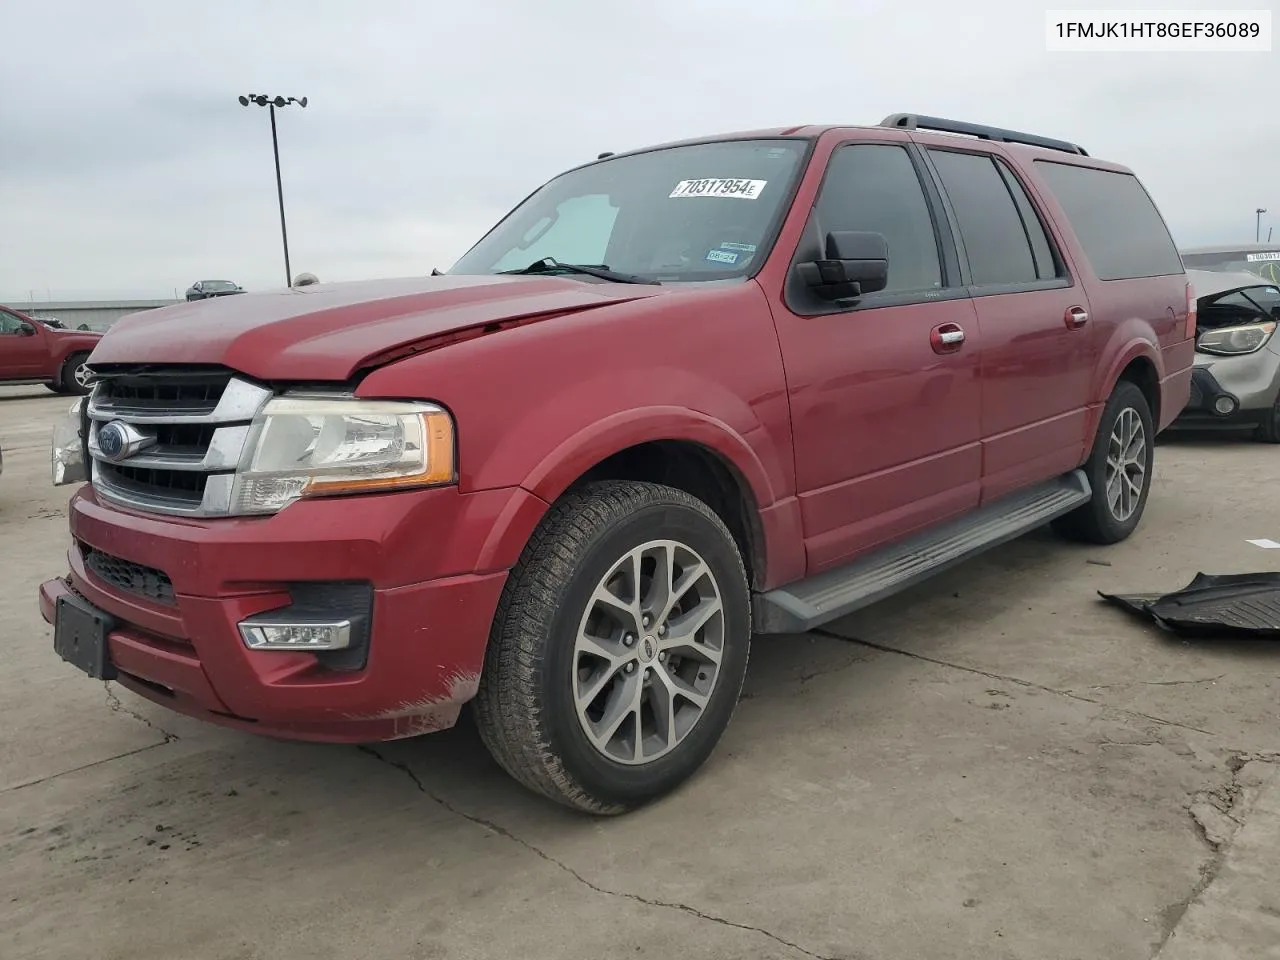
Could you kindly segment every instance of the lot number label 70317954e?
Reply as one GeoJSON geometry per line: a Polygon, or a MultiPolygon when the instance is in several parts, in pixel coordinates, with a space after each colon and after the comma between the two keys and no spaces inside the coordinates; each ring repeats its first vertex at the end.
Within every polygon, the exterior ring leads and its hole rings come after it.
{"type": "Polygon", "coordinates": [[[669,198],[704,197],[719,197],[757,200],[768,181],[749,179],[713,179],[684,180],[678,183],[669,195],[669,198]]]}

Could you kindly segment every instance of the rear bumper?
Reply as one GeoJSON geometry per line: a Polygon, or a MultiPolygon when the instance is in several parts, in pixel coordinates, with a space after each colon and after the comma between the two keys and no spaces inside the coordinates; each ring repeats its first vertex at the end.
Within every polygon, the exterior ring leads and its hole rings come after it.
{"type": "Polygon", "coordinates": [[[528,495],[516,490],[463,495],[452,489],[296,504],[272,518],[210,522],[174,521],[122,511],[98,502],[87,485],[72,498],[68,576],[42,583],[39,600],[43,619],[53,622],[58,595],[73,591],[118,621],[107,642],[121,685],[157,703],[200,719],[279,737],[340,742],[371,742],[415,735],[449,727],[477,689],[490,626],[506,576],[505,570],[484,570],[476,558],[496,516],[510,512],[512,500],[528,495]],[[312,653],[250,650],[241,639],[237,624],[253,614],[288,607],[291,583],[364,582],[372,599],[366,655],[356,670],[312,653]]]}

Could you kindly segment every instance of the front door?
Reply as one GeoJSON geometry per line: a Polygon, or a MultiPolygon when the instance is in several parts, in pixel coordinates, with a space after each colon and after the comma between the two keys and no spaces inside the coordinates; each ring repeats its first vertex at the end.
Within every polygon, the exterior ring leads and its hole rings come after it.
{"type": "Polygon", "coordinates": [[[28,322],[14,313],[0,309],[0,380],[13,380],[33,378],[44,373],[48,358],[46,346],[41,325],[36,321],[28,322]],[[34,329],[34,333],[23,333],[24,328],[34,329]]]}
{"type": "Polygon", "coordinates": [[[820,193],[795,258],[797,262],[821,258],[825,235],[833,230],[881,232],[888,240],[888,287],[844,307],[819,300],[791,275],[777,325],[791,402],[797,488],[800,500],[809,574],[821,572],[880,544],[978,505],[980,488],[980,332],[974,308],[955,271],[948,227],[938,222],[936,189],[924,183],[916,148],[903,144],[854,141],[837,147],[831,155],[820,193]]]}

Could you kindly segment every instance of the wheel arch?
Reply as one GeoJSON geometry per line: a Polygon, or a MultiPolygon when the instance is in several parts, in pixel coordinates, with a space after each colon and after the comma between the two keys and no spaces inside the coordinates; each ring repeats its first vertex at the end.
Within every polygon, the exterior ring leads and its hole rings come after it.
{"type": "Polygon", "coordinates": [[[728,526],[739,546],[752,584],[766,583],[768,540],[760,511],[774,502],[774,492],[763,464],[747,442],[716,419],[685,409],[664,407],[618,414],[598,422],[558,444],[530,472],[520,486],[533,497],[497,524],[482,552],[487,565],[504,566],[514,564],[550,506],[566,493],[594,481],[610,479],[660,483],[681,489],[707,503],[728,526]]]}
{"type": "Polygon", "coordinates": [[[1161,407],[1161,399],[1160,378],[1153,360],[1145,355],[1138,355],[1129,361],[1116,377],[1114,386],[1123,381],[1134,383],[1142,392],[1148,403],[1153,424],[1157,430],[1160,423],[1161,407]]]}
{"type": "Polygon", "coordinates": [[[1143,393],[1151,409],[1153,423],[1158,431],[1161,412],[1161,386],[1163,379],[1163,362],[1159,347],[1152,339],[1153,334],[1127,330],[1128,335],[1119,347],[1110,351],[1111,361],[1103,367],[1105,373],[1101,378],[1094,400],[1095,405],[1089,426],[1089,436],[1093,436],[1098,429],[1104,407],[1119,382],[1126,380],[1134,383],[1143,393]]]}
{"type": "Polygon", "coordinates": [[[764,581],[767,568],[764,531],[758,503],[749,483],[732,461],[705,444],[684,439],[645,441],[617,451],[592,466],[567,489],[572,490],[593,482],[608,480],[630,480],[660,484],[680,489],[707,504],[725,523],[734,537],[747,569],[749,583],[756,585],[764,581]]]}
{"type": "Polygon", "coordinates": [[[92,348],[83,346],[72,346],[64,351],[63,351],[56,364],[55,375],[61,381],[71,360],[77,356],[82,355],[87,359],[92,355],[92,348]]]}

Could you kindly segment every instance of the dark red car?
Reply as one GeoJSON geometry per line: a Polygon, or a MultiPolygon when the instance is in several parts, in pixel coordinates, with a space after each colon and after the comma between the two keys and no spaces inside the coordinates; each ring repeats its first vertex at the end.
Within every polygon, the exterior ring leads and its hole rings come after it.
{"type": "Polygon", "coordinates": [[[523,784],[580,810],[616,814],[667,792],[693,773],[714,749],[737,703],[753,633],[800,634],[1046,522],[1072,538],[1111,544],[1133,533],[1148,497],[1155,437],[1187,404],[1194,345],[1194,296],[1162,216],[1132,173],[1062,141],[937,119],[896,115],[873,127],[797,127],[716,137],[609,156],[561,175],[534,192],[442,276],[373,283],[327,284],[158,309],[117,322],[92,358],[96,384],[81,426],[93,477],[70,501],[69,575],[43,583],[39,600],[59,654],[83,670],[186,714],[268,736],[342,742],[387,740],[448,728],[469,701],[492,755],[523,784]]]}
{"type": "Polygon", "coordinates": [[[96,332],[67,330],[51,327],[12,309],[0,306],[0,382],[42,382],[55,392],[81,394],[88,392],[85,363],[103,335],[96,332]]]}

